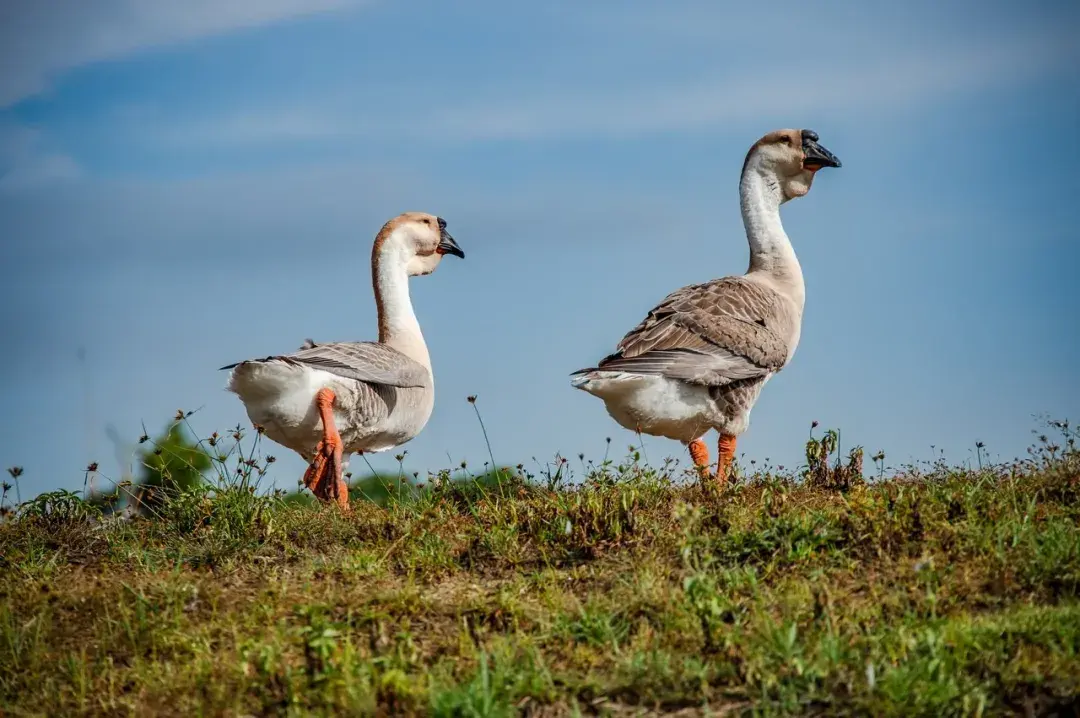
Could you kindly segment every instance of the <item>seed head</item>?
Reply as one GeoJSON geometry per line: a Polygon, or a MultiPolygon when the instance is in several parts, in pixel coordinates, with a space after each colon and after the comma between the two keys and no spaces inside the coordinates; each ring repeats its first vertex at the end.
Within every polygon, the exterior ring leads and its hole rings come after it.
{"type": "Polygon", "coordinates": [[[98,469],[98,462],[91,462],[87,467],[86,471],[89,472],[96,472],[98,469]]]}
{"type": "Polygon", "coordinates": [[[467,397],[467,401],[471,404],[475,404],[477,397],[476,395],[470,395],[468,396],[467,397]]]}
{"type": "Polygon", "coordinates": [[[19,466],[9,467],[8,472],[12,478],[16,478],[20,477],[23,473],[23,468],[19,466]]]}

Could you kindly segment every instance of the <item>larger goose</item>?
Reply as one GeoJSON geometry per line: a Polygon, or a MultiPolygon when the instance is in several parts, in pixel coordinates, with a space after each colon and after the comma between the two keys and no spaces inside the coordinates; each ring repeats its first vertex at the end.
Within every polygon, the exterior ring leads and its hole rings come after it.
{"type": "Polygon", "coordinates": [[[304,485],[322,500],[348,508],[348,490],[343,478],[343,457],[351,453],[387,451],[416,437],[430,418],[434,403],[434,385],[430,357],[409,296],[408,277],[433,273],[445,253],[464,258],[463,252],[447,230],[445,220],[430,214],[407,212],[388,221],[375,237],[371,261],[379,334],[378,342],[340,342],[316,344],[309,340],[298,352],[245,361],[222,368],[232,370],[227,388],[239,396],[251,421],[264,428],[267,437],[301,454],[310,464],[303,478],[304,485]]]}
{"type": "Polygon", "coordinates": [[[780,219],[779,207],[787,201],[807,194],[818,169],[842,166],[839,160],[819,143],[819,136],[811,130],[786,129],[768,133],[751,147],[744,162],[740,184],[741,211],[750,248],[750,266],[743,276],[731,276],[677,289],[647,314],[644,320],[621,340],[615,352],[593,367],[572,373],[572,385],[602,399],[610,415],[626,429],[683,441],[702,476],[709,475],[709,452],[701,437],[711,428],[720,432],[717,480],[725,482],[738,437],[748,428],[750,412],[767,380],[792,358],[799,340],[806,292],[801,268],[780,219]]]}

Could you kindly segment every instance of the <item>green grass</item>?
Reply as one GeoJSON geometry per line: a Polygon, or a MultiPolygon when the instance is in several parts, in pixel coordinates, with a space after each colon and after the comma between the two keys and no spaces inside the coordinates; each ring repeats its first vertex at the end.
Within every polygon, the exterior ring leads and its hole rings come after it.
{"type": "Polygon", "coordinates": [[[216,715],[403,714],[473,716],[660,713],[707,714],[927,715],[1076,714],[1080,691],[1080,458],[1065,425],[1065,449],[1043,442],[1025,462],[979,469],[933,465],[869,483],[859,479],[861,459],[831,470],[813,462],[796,477],[766,471],[743,477],[721,492],[639,463],[586,465],[584,481],[572,487],[548,471],[546,486],[515,476],[484,486],[435,479],[423,489],[390,490],[379,503],[358,501],[351,514],[258,495],[240,484],[173,496],[153,516],[126,522],[105,518],[74,494],[55,493],[24,505],[0,527],[0,712],[6,715],[216,715]]]}

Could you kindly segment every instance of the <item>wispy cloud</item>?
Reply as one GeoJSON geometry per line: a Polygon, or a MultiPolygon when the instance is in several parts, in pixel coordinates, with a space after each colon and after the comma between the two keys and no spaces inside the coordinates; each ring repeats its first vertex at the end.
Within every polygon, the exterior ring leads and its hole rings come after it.
{"type": "Polygon", "coordinates": [[[0,126],[0,192],[4,192],[32,188],[78,178],[83,172],[73,157],[49,147],[41,131],[17,125],[0,126]]]}
{"type": "Polygon", "coordinates": [[[182,2],[147,2],[143,0],[56,0],[48,2],[8,2],[0,6],[0,96],[0,107],[6,107],[47,88],[51,79],[67,69],[94,62],[122,57],[150,47],[180,42],[242,28],[269,24],[293,17],[339,9],[360,4],[365,0],[188,0],[182,2]]]}
{"type": "Polygon", "coordinates": [[[591,137],[628,138],[669,131],[699,131],[753,120],[756,124],[786,121],[796,107],[799,115],[872,118],[886,112],[918,108],[954,93],[976,92],[1021,82],[1080,58],[1080,51],[1065,32],[1045,28],[1026,34],[880,53],[874,61],[859,65],[835,60],[807,60],[794,71],[788,61],[744,66],[717,66],[691,80],[677,81],[661,78],[633,83],[578,82],[554,87],[540,79],[516,82],[512,91],[459,103],[445,102],[434,113],[418,113],[407,96],[394,99],[392,90],[385,91],[376,112],[356,98],[351,103],[339,96],[322,104],[307,97],[302,105],[244,111],[162,129],[150,140],[181,145],[247,145],[388,138],[453,143],[498,140],[566,139],[591,137]]]}

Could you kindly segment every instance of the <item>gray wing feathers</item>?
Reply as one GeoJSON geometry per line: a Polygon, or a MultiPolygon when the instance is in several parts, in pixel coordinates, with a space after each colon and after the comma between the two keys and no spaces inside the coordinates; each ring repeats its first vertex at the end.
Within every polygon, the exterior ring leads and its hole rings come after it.
{"type": "Polygon", "coordinates": [[[361,382],[402,388],[427,386],[430,382],[429,372],[424,366],[396,350],[384,344],[372,342],[337,342],[317,344],[308,339],[302,348],[291,354],[272,356],[260,361],[280,360],[289,363],[306,365],[361,382]]]}
{"type": "Polygon", "coordinates": [[[693,383],[717,386],[778,371],[786,363],[788,348],[785,338],[794,318],[783,300],[776,292],[739,277],[727,277],[702,284],[685,287],[671,294],[649,313],[645,319],[622,339],[615,353],[601,361],[597,368],[660,375],[693,383]]]}
{"type": "Polygon", "coordinates": [[[600,363],[600,368],[606,371],[625,371],[638,374],[660,375],[690,383],[712,386],[720,386],[742,379],[755,377],[764,373],[761,368],[745,359],[718,348],[710,353],[691,350],[659,350],[628,358],[616,355],[600,363]]]}

